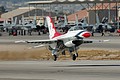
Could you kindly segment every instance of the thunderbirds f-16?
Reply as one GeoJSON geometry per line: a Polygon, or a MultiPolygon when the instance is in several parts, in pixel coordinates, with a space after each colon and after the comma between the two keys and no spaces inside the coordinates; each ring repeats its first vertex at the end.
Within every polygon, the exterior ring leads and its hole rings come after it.
{"type": "Polygon", "coordinates": [[[27,43],[36,43],[41,44],[33,47],[36,48],[44,46],[48,46],[48,48],[51,52],[54,58],[54,61],[56,61],[59,55],[60,54],[61,54],[65,55],[65,51],[68,51],[71,56],[73,60],[76,60],[77,56],[78,58],[78,54],[77,50],[78,50],[80,45],[84,43],[93,43],[93,40],[87,39],[84,38],[89,38],[91,36],[90,32],[86,31],[87,30],[83,30],[75,29],[77,30],[70,29],[67,33],[63,34],[59,33],[56,29],[52,20],[51,17],[47,16],[46,19],[47,24],[49,31],[49,39],[43,40],[30,40],[22,41],[24,40],[16,41],[16,43],[22,43],[20,42],[27,43]]]}

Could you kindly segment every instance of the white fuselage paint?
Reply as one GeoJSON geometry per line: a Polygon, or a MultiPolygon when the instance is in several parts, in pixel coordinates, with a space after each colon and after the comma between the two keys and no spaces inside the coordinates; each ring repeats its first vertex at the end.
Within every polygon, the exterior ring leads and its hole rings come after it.
{"type": "Polygon", "coordinates": [[[79,37],[84,38],[84,36],[81,35],[84,34],[85,32],[88,32],[83,30],[69,31],[65,34],[58,36],[52,39],[62,40],[61,39],[74,38],[76,35],[79,36],[79,37]],[[82,31],[84,31],[83,33],[82,31]],[[80,33],[81,31],[82,33],[80,33]],[[80,34],[79,33],[80,33],[80,34]]]}
{"type": "MultiPolygon", "coordinates": [[[[65,34],[58,36],[54,38],[53,39],[54,40],[63,40],[65,46],[65,44],[69,44],[69,43],[66,42],[72,41],[78,39],[75,37],[76,35],[82,38],[83,38],[85,37],[81,35],[85,33],[88,31],[80,30],[76,30],[74,31],[69,31],[65,34]],[[80,34],[79,35],[79,33],[80,33],[80,34]]],[[[55,48],[57,46],[54,44],[49,45],[53,48],[55,48]]],[[[66,47],[68,47],[75,46],[72,44],[73,45],[70,44],[70,45],[66,47]]],[[[52,39],[51,39],[51,40],[52,40],[52,39]]]]}

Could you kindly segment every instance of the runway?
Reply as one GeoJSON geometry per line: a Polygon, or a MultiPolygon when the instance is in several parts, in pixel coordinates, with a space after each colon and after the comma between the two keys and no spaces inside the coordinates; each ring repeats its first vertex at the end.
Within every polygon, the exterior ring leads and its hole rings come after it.
{"type": "MultiPolygon", "coordinates": [[[[115,61],[109,60],[107,61],[103,60],[99,61],[101,60],[95,61],[97,60],[91,61],[93,60],[86,61],[88,60],[79,60],[75,61],[69,60],[70,61],[65,60],[61,60],[54,62],[53,60],[45,61],[41,61],[37,60],[39,61],[0,61],[0,80],[119,80],[120,78],[120,61],[113,60],[115,61]]],[[[22,44],[15,44],[14,42],[18,40],[29,40],[48,39],[48,35],[42,35],[40,36],[2,36],[0,38],[0,47],[2,50],[0,51],[4,51],[9,50],[7,51],[14,50],[19,51],[23,50],[27,50],[29,49],[25,49],[30,45],[22,44]]],[[[118,36],[107,36],[103,37],[99,36],[94,36],[96,37],[92,37],[89,39],[102,40],[110,40],[109,42],[101,43],[86,44],[82,44],[80,47],[80,49],[86,49],[84,50],[91,49],[100,49],[111,50],[111,51],[115,50],[119,50],[120,46],[120,37],[118,36]]]]}
{"type": "Polygon", "coordinates": [[[119,80],[120,78],[120,61],[87,61],[81,60],[83,61],[56,61],[58,62],[50,61],[1,61],[0,64],[0,80],[119,80]]]}

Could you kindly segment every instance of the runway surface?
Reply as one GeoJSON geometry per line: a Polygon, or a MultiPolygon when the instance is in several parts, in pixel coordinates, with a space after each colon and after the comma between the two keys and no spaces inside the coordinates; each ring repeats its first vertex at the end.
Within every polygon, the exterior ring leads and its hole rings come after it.
{"type": "Polygon", "coordinates": [[[0,64],[0,80],[119,80],[120,78],[120,61],[87,61],[81,60],[83,61],[56,61],[58,62],[50,61],[1,61],[0,64]]]}
{"type": "MultiPolygon", "coordinates": [[[[69,60],[71,61],[59,61],[55,62],[50,60],[51,61],[0,61],[0,80],[119,80],[120,78],[120,61],[113,61],[111,60],[107,61],[101,60],[103,61],[88,61],[84,60],[76,61],[69,60]]],[[[29,40],[48,39],[48,35],[43,35],[39,36],[1,36],[0,39],[0,48],[4,48],[3,51],[8,50],[8,51],[14,49],[18,51],[19,50],[21,51],[22,49],[20,48],[23,48],[23,50],[29,50],[24,47],[28,47],[29,45],[26,46],[26,44],[15,44],[14,42],[18,40],[29,40]],[[20,46],[22,47],[19,47],[20,46]]],[[[120,46],[120,37],[118,36],[107,36],[103,37],[99,36],[94,36],[96,37],[92,37],[89,39],[104,40],[111,40],[108,42],[102,43],[84,44],[81,45],[80,49],[86,49],[84,50],[91,49],[100,49],[111,50],[111,51],[115,50],[119,50],[120,46]]]]}

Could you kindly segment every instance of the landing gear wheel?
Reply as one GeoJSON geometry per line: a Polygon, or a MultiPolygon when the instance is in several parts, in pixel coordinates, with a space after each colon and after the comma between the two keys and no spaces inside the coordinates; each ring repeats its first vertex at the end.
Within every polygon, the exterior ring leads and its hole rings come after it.
{"type": "Polygon", "coordinates": [[[76,53],[75,56],[78,57],[78,53],[76,53]]]}
{"type": "Polygon", "coordinates": [[[77,55],[73,54],[72,58],[75,62],[76,58],[76,56],[77,55]]]}
{"type": "Polygon", "coordinates": [[[57,56],[55,55],[53,55],[54,59],[55,62],[57,60],[57,56]]]}

